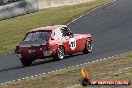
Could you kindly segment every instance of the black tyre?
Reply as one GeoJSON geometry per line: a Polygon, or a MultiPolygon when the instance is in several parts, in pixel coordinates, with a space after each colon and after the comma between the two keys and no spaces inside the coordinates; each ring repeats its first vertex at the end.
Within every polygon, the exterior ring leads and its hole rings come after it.
{"type": "Polygon", "coordinates": [[[54,60],[60,60],[64,59],[64,56],[65,54],[63,46],[58,46],[56,53],[53,57],[54,60]]]}
{"type": "Polygon", "coordinates": [[[31,66],[32,62],[33,61],[28,59],[22,58],[20,58],[21,62],[23,66],[31,66]]]}
{"type": "Polygon", "coordinates": [[[84,54],[91,53],[92,51],[92,44],[93,46],[91,39],[89,38],[86,39],[85,47],[83,51],[84,54]]]}

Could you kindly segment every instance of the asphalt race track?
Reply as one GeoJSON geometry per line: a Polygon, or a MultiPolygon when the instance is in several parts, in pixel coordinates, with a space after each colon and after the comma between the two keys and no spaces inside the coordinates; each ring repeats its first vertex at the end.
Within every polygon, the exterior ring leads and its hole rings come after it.
{"type": "Polygon", "coordinates": [[[12,53],[5,56],[1,56],[0,59],[0,83],[2,83],[8,81],[15,80],[21,78],[38,74],[42,73],[46,73],[48,72],[57,70],[76,65],[81,64],[95,60],[111,56],[124,53],[132,50],[132,0],[117,0],[116,2],[112,3],[97,9],[93,11],[82,17],[76,21],[68,25],[74,33],[90,33],[93,35],[94,39],[94,48],[93,53],[85,55],[80,55],[80,54],[72,56],[73,57],[67,57],[63,60],[54,62],[49,59],[38,61],[34,62],[34,63],[32,66],[23,68],[18,58],[12,53]]]}

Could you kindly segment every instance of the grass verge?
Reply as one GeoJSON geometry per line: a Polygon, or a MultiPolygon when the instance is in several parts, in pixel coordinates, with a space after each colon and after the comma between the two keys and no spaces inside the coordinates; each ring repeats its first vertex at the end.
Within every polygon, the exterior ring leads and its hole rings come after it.
{"type": "MultiPolygon", "coordinates": [[[[39,76],[39,77],[30,78],[28,79],[15,82],[10,83],[8,84],[4,84],[0,85],[0,88],[66,88],[70,87],[69,88],[74,85],[79,84],[79,81],[78,81],[81,77],[81,67],[75,67],[65,70],[52,73],[39,76]]],[[[132,52],[130,52],[124,55],[119,55],[118,57],[114,57],[109,59],[97,62],[87,64],[83,66],[86,69],[84,70],[88,70],[90,74],[90,79],[123,79],[132,79],[132,52]],[[127,68],[129,69],[124,69],[127,68]]],[[[95,86],[94,88],[117,88],[115,87],[99,87],[95,86]]],[[[132,88],[132,84],[131,86],[126,86],[120,88],[131,88],[132,88]]],[[[84,88],[80,86],[76,87],[74,88],[84,88]]],[[[121,87],[117,87],[119,88],[121,87]]]]}
{"type": "Polygon", "coordinates": [[[70,6],[65,6],[53,8],[49,8],[41,10],[37,12],[28,14],[26,15],[20,16],[13,18],[1,21],[0,22],[0,51],[0,55],[2,55],[9,52],[14,50],[17,43],[23,38],[25,33],[33,28],[35,28],[43,26],[58,24],[65,24],[67,23],[78,16],[84,13],[97,6],[110,1],[112,0],[98,0],[88,3],[76,5],[70,6]]]}

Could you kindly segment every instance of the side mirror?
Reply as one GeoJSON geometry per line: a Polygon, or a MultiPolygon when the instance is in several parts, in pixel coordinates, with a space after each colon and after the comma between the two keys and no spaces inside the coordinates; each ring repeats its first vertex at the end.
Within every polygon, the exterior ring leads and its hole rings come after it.
{"type": "Polygon", "coordinates": [[[70,35],[70,38],[73,38],[74,36],[74,34],[72,32],[70,35]]]}

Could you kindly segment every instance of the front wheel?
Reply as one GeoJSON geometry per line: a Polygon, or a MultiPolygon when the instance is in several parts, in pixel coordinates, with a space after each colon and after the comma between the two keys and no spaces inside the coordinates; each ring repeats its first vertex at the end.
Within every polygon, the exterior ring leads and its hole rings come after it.
{"type": "Polygon", "coordinates": [[[86,39],[85,47],[83,51],[84,54],[91,53],[92,51],[92,44],[93,46],[91,39],[89,38],[86,39]]]}
{"type": "Polygon", "coordinates": [[[29,60],[25,58],[20,58],[20,60],[23,66],[30,66],[32,64],[32,60],[29,60]]]}
{"type": "Polygon", "coordinates": [[[54,60],[60,60],[64,59],[64,55],[65,55],[63,46],[58,46],[56,53],[53,57],[54,60]]]}

